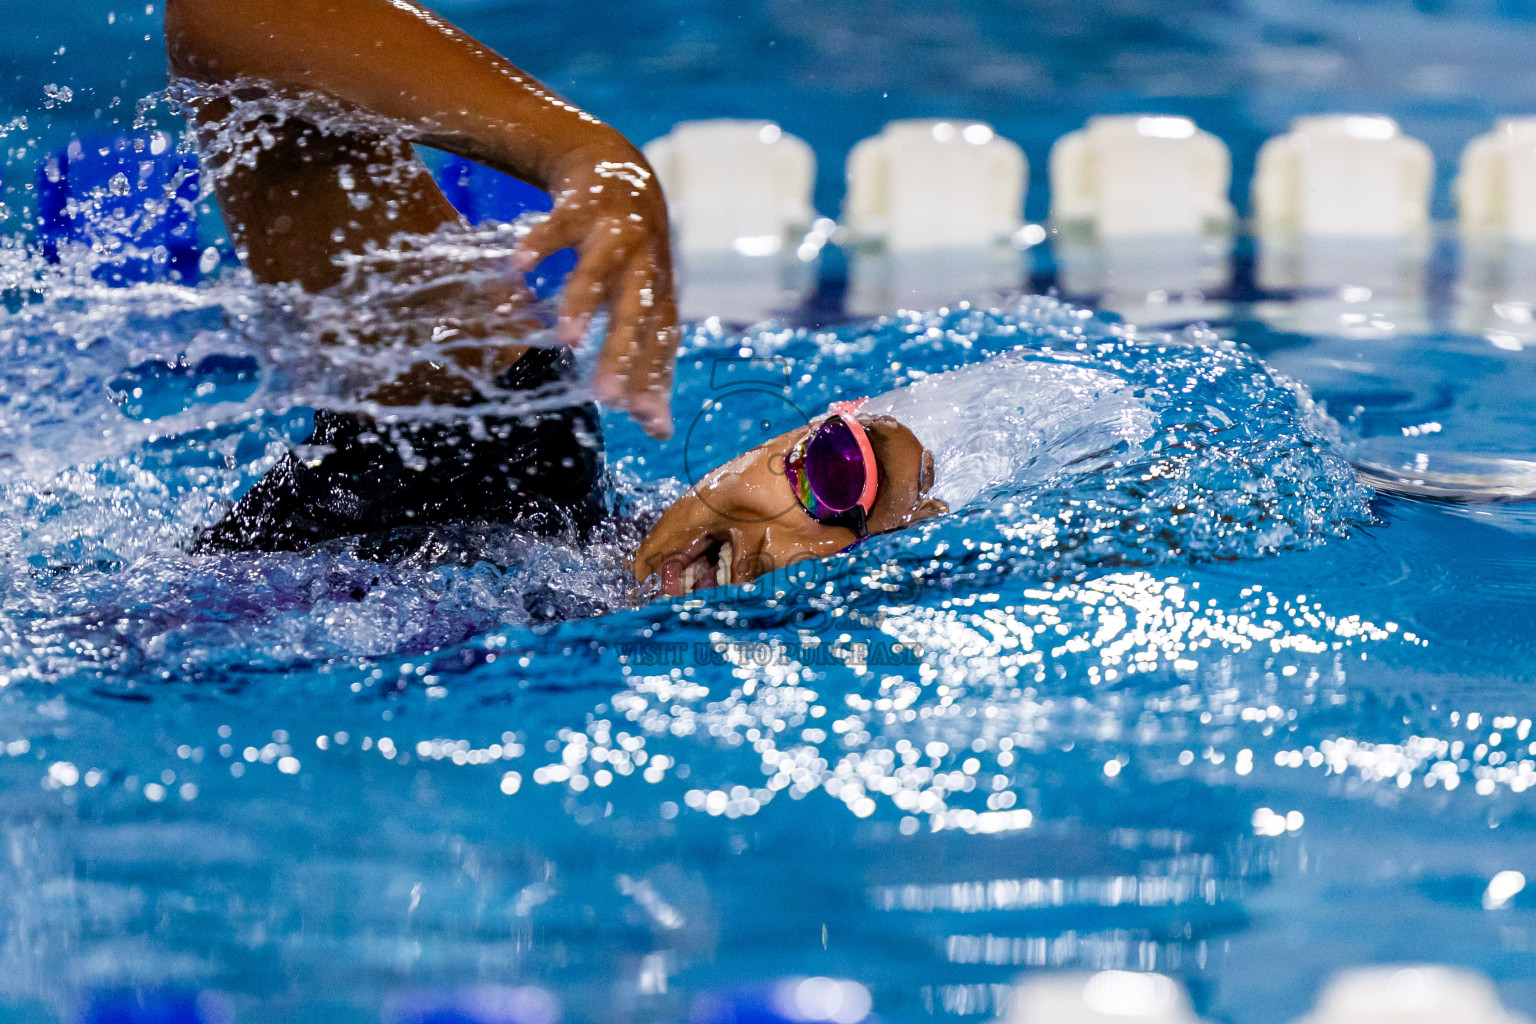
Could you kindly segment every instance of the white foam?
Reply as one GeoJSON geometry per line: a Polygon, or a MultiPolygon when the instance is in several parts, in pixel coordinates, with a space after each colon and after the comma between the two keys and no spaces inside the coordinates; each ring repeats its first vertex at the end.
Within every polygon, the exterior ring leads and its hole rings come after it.
{"type": "Polygon", "coordinates": [[[930,494],[955,509],[1006,489],[1041,481],[1068,465],[1086,459],[1099,466],[1092,456],[1123,444],[1136,445],[1152,436],[1153,413],[1132,395],[1124,379],[1088,367],[1043,359],[1039,352],[1011,351],[960,369],[927,376],[909,386],[870,398],[861,411],[868,415],[889,415],[906,425],[935,457],[936,479],[930,494]]]}

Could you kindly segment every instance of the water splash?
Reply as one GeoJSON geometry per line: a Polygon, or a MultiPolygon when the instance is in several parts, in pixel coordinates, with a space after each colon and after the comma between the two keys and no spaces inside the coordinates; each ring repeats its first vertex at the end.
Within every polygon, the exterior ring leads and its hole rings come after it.
{"type": "MultiPolygon", "coordinates": [[[[141,688],[156,681],[228,679],[290,667],[453,649],[491,631],[629,608],[634,599],[623,556],[641,526],[685,486],[689,472],[750,444],[717,429],[697,451],[675,443],[652,456],[623,457],[628,424],[611,423],[614,502],[624,515],[605,539],[587,549],[474,526],[428,535],[390,565],[361,561],[340,544],[300,555],[189,557],[188,542],[309,429],[309,408],[362,405],[355,392],[391,361],[317,340],[396,285],[388,275],[359,270],[355,284],[322,296],[256,286],[237,273],[197,289],[149,284],[127,289],[49,287],[0,321],[9,385],[0,423],[9,450],[0,495],[9,511],[0,540],[0,570],[15,596],[3,612],[4,672],[11,680],[59,681],[79,673],[113,689],[141,688]]],[[[1150,416],[1145,441],[1107,452],[1093,430],[1065,431],[1034,447],[1000,454],[1015,461],[1009,481],[962,510],[899,537],[877,538],[848,555],[766,577],[692,613],[710,620],[787,625],[919,598],[924,591],[977,592],[1009,576],[1056,580],[1107,569],[1251,558],[1340,537],[1369,518],[1368,493],[1330,446],[1305,395],[1240,348],[1208,334],[1146,335],[1051,300],[1032,298],[1005,310],[938,310],[822,332],[765,328],[742,338],[695,327],[684,344],[678,408],[713,402],[708,377],[687,370],[718,358],[767,357],[794,381],[793,401],[808,409],[856,390],[873,391],[998,354],[1114,375],[1150,416]]],[[[487,247],[500,257],[506,233],[466,233],[418,241],[431,258],[476,262],[487,247]]],[[[784,394],[759,391],[733,414],[770,417],[783,410],[784,394]]],[[[412,260],[403,250],[370,256],[369,269],[412,260]]],[[[394,415],[443,414],[430,409],[390,409],[394,415]]]]}
{"type": "MultiPolygon", "coordinates": [[[[694,338],[684,357],[721,353],[767,355],[786,362],[798,409],[817,411],[831,400],[903,384],[961,365],[977,366],[989,358],[1066,365],[1113,377],[1138,404],[1138,443],[1114,442],[1127,410],[1119,399],[1090,406],[1103,421],[1079,423],[1076,429],[992,436],[1014,446],[988,453],[1008,463],[985,492],[953,515],[925,523],[898,537],[874,538],[833,570],[844,584],[874,567],[916,585],[984,589],[1010,573],[1056,579],[1108,568],[1244,559],[1313,546],[1371,521],[1370,495],[1332,443],[1329,423],[1298,385],[1276,375],[1250,353],[1204,330],[1149,335],[1050,299],[1029,298],[1006,310],[955,309],[903,315],[865,326],[820,333],[767,330],[742,340],[694,338]]],[[[726,439],[685,455],[686,468],[706,466],[744,444],[726,439]]],[[[751,392],[738,392],[748,404],[729,410],[738,421],[771,416],[772,396],[750,405],[751,392]]],[[[1014,412],[1012,400],[988,393],[998,408],[967,411],[980,420],[1003,420],[1014,412]]],[[[820,590],[826,574],[817,570],[805,591],[820,590]]],[[[685,388],[677,406],[685,409],[692,394],[685,388]]],[[[833,601],[850,599],[842,585],[833,601]]]]}

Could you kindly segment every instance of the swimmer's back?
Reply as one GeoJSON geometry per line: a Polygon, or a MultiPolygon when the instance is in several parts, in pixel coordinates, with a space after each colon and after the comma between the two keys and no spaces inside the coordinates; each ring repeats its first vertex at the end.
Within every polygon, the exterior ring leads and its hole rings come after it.
{"type": "MultiPolygon", "coordinates": [[[[425,529],[459,523],[506,525],[537,535],[586,535],[603,516],[601,425],[595,406],[584,404],[519,416],[474,416],[448,422],[384,423],[360,414],[319,411],[307,446],[327,452],[313,461],[290,451],[236,503],[227,515],[197,539],[192,552],[237,551],[297,551],[340,538],[362,538],[355,551],[376,554],[397,549],[425,529]]],[[[502,383],[518,390],[535,390],[569,381],[573,359],[566,349],[532,348],[517,362],[502,383]]]]}

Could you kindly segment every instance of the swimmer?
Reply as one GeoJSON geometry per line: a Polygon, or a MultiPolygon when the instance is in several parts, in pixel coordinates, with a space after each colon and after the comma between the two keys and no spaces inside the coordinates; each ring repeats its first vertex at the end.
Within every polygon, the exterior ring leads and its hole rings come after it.
{"type": "MultiPolygon", "coordinates": [[[[347,128],[268,116],[249,151],[212,156],[216,193],[230,233],[255,279],[321,291],[344,286],[346,256],[462,224],[407,143],[429,144],[509,173],[554,194],[555,210],[523,239],[513,269],[526,272],[554,251],[573,246],[581,258],[565,289],[557,326],[567,345],[580,339],[597,310],[607,308],[610,323],[593,384],[600,399],[628,410],[655,437],[671,433],[669,399],[677,340],[665,203],[652,171],[636,147],[412,0],[168,0],[165,29],[172,75],[207,87],[194,115],[208,138],[251,98],[323,99],[357,115],[347,128]]],[[[1139,443],[1150,415],[1123,394],[1123,381],[1082,368],[997,357],[875,398],[838,407],[714,470],[662,515],[632,560],[635,577],[673,595],[749,580],[797,561],[833,555],[868,536],[905,528],[963,505],[1003,479],[1023,449],[1045,450],[1037,436],[1066,427],[1104,433],[1103,451],[1139,443]],[[980,398],[977,382],[1004,390],[980,398]]],[[[586,404],[519,417],[466,416],[462,422],[397,424],[321,410],[305,454],[288,453],[192,550],[298,550],[336,538],[368,537],[364,552],[388,559],[424,527],[467,522],[509,523],[541,533],[585,536],[605,515],[598,412],[586,404]]],[[[569,350],[482,342],[532,329],[528,290],[514,272],[495,282],[417,279],[416,320],[464,339],[443,362],[424,360],[367,396],[381,406],[431,402],[469,408],[484,400],[462,371],[493,370],[499,387],[535,391],[571,378],[569,350]]],[[[1441,500],[1480,500],[1416,476],[1384,485],[1441,500]]],[[[1527,489],[1482,500],[1527,500],[1527,489]]]]}
{"type": "MultiPolygon", "coordinates": [[[[640,544],[631,566],[637,583],[650,592],[678,596],[745,582],[794,563],[837,554],[869,536],[900,530],[990,497],[1046,481],[1061,471],[1091,471],[1119,460],[1132,461],[1155,432],[1155,416],[1123,378],[1097,369],[1053,360],[1038,353],[1013,350],[956,370],[934,374],[875,398],[836,403],[801,429],[782,434],[705,475],[659,517],[640,544]]],[[[1357,460],[1352,464],[1360,480],[1378,492],[1441,503],[1484,505],[1536,501],[1536,476],[1519,460],[1484,458],[1471,464],[1488,474],[1392,470],[1357,460]]]]}
{"type": "MultiPolygon", "coordinates": [[[[491,285],[416,280],[434,339],[445,331],[467,340],[441,361],[424,360],[368,397],[380,405],[446,404],[470,407],[483,399],[459,370],[491,370],[499,387],[536,390],[572,377],[568,350],[473,342],[528,330],[531,294],[519,277],[556,251],[574,247],[580,259],[565,286],[556,328],[567,347],[580,341],[594,315],[606,307],[610,318],[592,383],[598,399],[627,411],[655,438],[671,435],[670,396],[677,335],[666,207],[654,173],[633,144],[413,0],[168,0],[165,32],[171,75],[202,88],[193,116],[203,139],[213,139],[239,105],[262,97],[314,100],[357,114],[345,131],[298,117],[266,117],[246,150],[210,158],[220,211],[249,271],[262,283],[290,282],[314,293],[343,285],[345,256],[463,223],[408,144],[424,143],[500,170],[553,194],[554,210],[522,239],[505,279],[491,285]]],[[[474,418],[472,423],[405,426],[325,410],[318,414],[310,450],[330,453],[307,461],[291,453],[194,544],[194,550],[298,550],[329,539],[471,519],[515,523],[543,532],[588,528],[602,514],[600,432],[595,407],[580,405],[539,416],[474,418]]]]}
{"type": "Polygon", "coordinates": [[[877,397],[835,403],[804,427],[781,435],[709,472],[664,512],[640,544],[631,566],[637,582],[672,597],[744,582],[797,562],[833,555],[870,536],[897,531],[957,509],[1004,487],[1021,483],[1020,472],[1039,479],[1065,467],[1052,462],[1053,440],[1072,437],[1074,451],[1090,450],[1106,461],[1153,436],[1153,416],[1120,377],[1088,368],[1043,360],[1014,350],[954,371],[935,374],[877,397]]]}
{"type": "Polygon", "coordinates": [[[907,426],[888,416],[861,414],[856,403],[839,404],[804,428],[781,435],[713,470],[666,510],[642,542],[632,565],[639,584],[659,575],[660,593],[675,596],[747,581],[795,562],[837,554],[867,536],[898,530],[949,511],[945,502],[928,496],[934,481],[934,456],[907,426]]]}

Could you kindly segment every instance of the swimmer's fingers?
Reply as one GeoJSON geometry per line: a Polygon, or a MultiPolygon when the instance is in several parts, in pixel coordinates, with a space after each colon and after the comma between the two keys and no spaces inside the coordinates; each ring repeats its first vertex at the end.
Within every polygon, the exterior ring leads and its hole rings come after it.
{"type": "Polygon", "coordinates": [[[565,283],[559,315],[559,333],[562,341],[571,346],[579,343],[591,318],[624,284],[624,268],[632,247],[630,233],[611,221],[599,226],[588,235],[580,250],[578,262],[565,283]]]}
{"type": "Polygon", "coordinates": [[[629,409],[634,416],[630,400],[632,396],[631,375],[635,362],[641,317],[644,313],[633,270],[625,268],[623,285],[616,296],[609,313],[608,333],[599,356],[594,373],[594,388],[600,400],[609,405],[629,409]]]}
{"type": "Polygon", "coordinates": [[[636,399],[652,417],[664,420],[669,434],[671,429],[670,398],[672,392],[676,355],[681,336],[671,289],[665,279],[657,280],[652,278],[649,312],[642,319],[638,333],[637,363],[641,370],[643,389],[636,399]]]}
{"type": "Polygon", "coordinates": [[[588,230],[588,224],[578,211],[557,209],[544,220],[532,227],[518,243],[518,252],[513,258],[515,265],[524,272],[531,270],[553,253],[577,245],[588,230]]]}
{"type": "Polygon", "coordinates": [[[640,312],[638,322],[632,384],[637,419],[658,424],[670,434],[672,427],[670,407],[676,353],[680,340],[669,262],[663,257],[661,262],[646,258],[638,259],[633,278],[635,292],[639,299],[640,312]]]}
{"type": "Polygon", "coordinates": [[[551,255],[564,249],[577,246],[589,229],[589,224],[575,211],[557,209],[548,218],[531,228],[518,244],[517,251],[512,257],[512,265],[520,273],[529,273],[551,255]]]}
{"type": "Polygon", "coordinates": [[[661,441],[672,435],[670,403],[671,361],[676,346],[675,327],[666,322],[671,300],[668,288],[665,309],[656,308],[656,275],[646,259],[637,259],[628,267],[622,287],[611,310],[609,334],[597,364],[594,385],[603,401],[625,407],[649,435],[661,441]],[[660,370],[656,351],[659,347],[664,356],[660,370]]]}
{"type": "Polygon", "coordinates": [[[673,432],[671,397],[676,351],[680,333],[677,327],[659,327],[652,323],[639,329],[641,355],[637,362],[644,365],[637,378],[636,392],[630,403],[631,412],[649,434],[658,440],[666,440],[673,432]]]}

